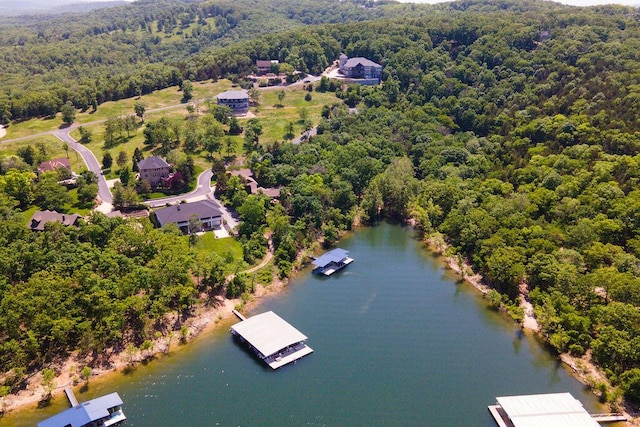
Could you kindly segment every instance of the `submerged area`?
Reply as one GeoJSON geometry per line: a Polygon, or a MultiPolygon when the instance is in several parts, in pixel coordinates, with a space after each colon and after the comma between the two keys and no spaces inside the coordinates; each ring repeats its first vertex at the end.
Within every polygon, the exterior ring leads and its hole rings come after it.
{"type": "MultiPolygon", "coordinates": [[[[272,310],[305,333],[315,353],[274,371],[233,340],[228,328],[238,321],[235,317],[227,319],[215,330],[178,352],[136,369],[133,373],[90,384],[88,392],[77,396],[81,400],[116,390],[123,399],[129,426],[187,425],[301,425],[496,426],[486,406],[495,403],[496,396],[559,392],[571,392],[591,412],[599,412],[596,400],[537,340],[521,332],[518,326],[492,310],[473,288],[461,282],[415,240],[411,229],[391,224],[361,229],[339,243],[358,261],[330,277],[313,275],[310,268],[298,276],[283,293],[266,299],[247,316],[272,310]]],[[[59,398],[52,408],[6,417],[0,425],[30,426],[67,406],[59,398]]]]}

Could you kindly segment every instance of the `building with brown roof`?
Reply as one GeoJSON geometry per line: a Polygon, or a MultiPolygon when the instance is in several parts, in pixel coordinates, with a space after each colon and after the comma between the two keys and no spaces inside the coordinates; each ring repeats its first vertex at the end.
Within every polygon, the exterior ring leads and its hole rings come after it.
{"type": "Polygon", "coordinates": [[[66,226],[75,226],[81,217],[79,214],[64,214],[53,211],[46,210],[44,211],[36,211],[29,221],[28,226],[31,230],[38,231],[43,231],[47,223],[54,222],[58,222],[66,226]]]}
{"type": "Polygon", "coordinates": [[[38,174],[42,174],[40,173],[55,171],[60,168],[65,169],[71,172],[71,167],[69,159],[65,158],[56,158],[51,160],[43,162],[38,166],[37,171],[38,174]]]}

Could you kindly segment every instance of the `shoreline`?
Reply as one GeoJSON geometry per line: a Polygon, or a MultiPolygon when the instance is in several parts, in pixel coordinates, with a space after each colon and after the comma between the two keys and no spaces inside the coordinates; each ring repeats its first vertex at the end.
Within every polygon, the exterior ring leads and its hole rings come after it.
{"type": "MultiPolygon", "coordinates": [[[[274,280],[268,285],[258,284],[254,293],[248,301],[244,302],[240,298],[232,299],[221,297],[216,298],[217,303],[213,305],[208,305],[200,301],[194,315],[185,320],[184,325],[188,326],[188,331],[182,342],[178,331],[174,331],[170,337],[164,336],[152,340],[153,345],[152,349],[145,351],[139,349],[135,356],[127,355],[126,349],[118,353],[112,353],[110,349],[105,350],[108,355],[108,367],[93,367],[89,383],[99,380],[109,375],[125,375],[127,369],[134,369],[142,364],[182,350],[185,346],[194,340],[217,328],[220,322],[235,316],[232,311],[241,305],[240,311],[246,311],[252,309],[258,305],[261,299],[282,292],[288,283],[274,276],[274,280]]],[[[10,414],[14,415],[23,411],[36,410],[44,394],[42,386],[42,371],[27,377],[27,387],[16,394],[9,394],[4,399],[4,414],[10,414]]],[[[80,378],[80,370],[92,362],[91,356],[82,356],[75,352],[60,363],[56,363],[54,367],[55,371],[60,373],[53,379],[56,386],[52,393],[52,399],[64,393],[65,387],[82,385],[84,381],[80,378]]],[[[171,317],[176,315],[172,312],[171,317]]]]}
{"type": "MultiPolygon", "coordinates": [[[[224,297],[216,297],[218,304],[211,306],[205,304],[201,301],[195,310],[196,314],[186,320],[184,324],[188,326],[188,332],[183,343],[176,335],[175,342],[167,341],[167,337],[161,337],[153,340],[153,347],[145,357],[140,349],[138,356],[134,360],[127,361],[126,350],[109,356],[108,360],[111,365],[107,368],[97,368],[92,372],[91,380],[95,380],[111,375],[125,375],[128,368],[132,368],[180,350],[186,345],[208,332],[214,330],[221,321],[235,316],[232,310],[237,309],[243,313],[258,306],[263,298],[279,294],[287,288],[290,279],[294,277],[302,270],[298,266],[288,279],[280,280],[274,274],[272,282],[266,285],[258,284],[254,292],[246,302],[241,299],[228,299],[224,297]]],[[[483,295],[487,294],[492,288],[482,283],[482,276],[478,274],[470,275],[471,266],[464,261],[461,266],[457,257],[449,256],[445,253],[449,246],[442,239],[424,238],[422,240],[430,251],[442,259],[446,268],[454,272],[483,295]]],[[[571,372],[576,379],[591,389],[592,393],[598,396],[595,384],[604,381],[610,386],[606,376],[585,356],[579,358],[563,353],[557,357],[571,372]]],[[[30,386],[15,395],[9,395],[4,398],[4,414],[14,414],[36,408],[41,399],[41,371],[27,379],[30,386]]],[[[56,387],[51,396],[64,393],[64,387],[80,385],[81,381],[73,381],[79,374],[83,360],[75,353],[68,357],[62,364],[55,367],[61,372],[54,380],[56,387]]],[[[531,331],[534,335],[539,336],[539,327],[531,305],[528,301],[521,305],[524,310],[524,318],[521,324],[523,329],[531,331]]],[[[619,411],[628,417],[627,426],[640,426],[640,411],[633,411],[625,401],[624,408],[619,411]]],[[[298,256],[302,258],[307,251],[302,251],[298,256]]],[[[611,402],[606,402],[607,407],[611,408],[611,402]]],[[[90,359],[86,356],[84,362],[90,359]]]]}
{"type": "MultiPolygon", "coordinates": [[[[583,357],[576,357],[566,353],[559,354],[558,358],[578,381],[587,386],[594,395],[600,398],[601,394],[595,387],[598,383],[605,383],[608,387],[612,387],[606,376],[590,359],[588,351],[583,357]]],[[[458,258],[446,255],[446,251],[449,247],[442,239],[422,238],[423,242],[427,245],[428,249],[441,258],[447,268],[460,276],[466,282],[472,286],[484,296],[493,288],[482,283],[482,278],[480,274],[469,275],[465,273],[473,270],[470,265],[464,261],[461,266],[458,258]]],[[[528,289],[526,285],[520,288],[521,307],[525,313],[521,324],[522,330],[527,330],[534,334],[537,338],[541,338],[539,325],[535,317],[532,304],[526,298],[528,294],[528,289]]],[[[622,407],[615,411],[613,406],[617,403],[603,402],[612,412],[620,412],[628,418],[625,425],[640,427],[640,410],[634,410],[628,402],[622,400],[622,407]]]]}

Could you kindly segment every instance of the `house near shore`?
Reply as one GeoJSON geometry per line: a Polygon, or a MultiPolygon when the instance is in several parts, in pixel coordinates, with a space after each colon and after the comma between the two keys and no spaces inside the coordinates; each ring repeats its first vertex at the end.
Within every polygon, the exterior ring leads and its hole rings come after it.
{"type": "Polygon", "coordinates": [[[247,90],[230,90],[221,93],[217,95],[217,101],[218,105],[226,106],[230,108],[233,114],[246,114],[249,110],[249,96],[247,90]]]}
{"type": "Polygon", "coordinates": [[[341,54],[339,58],[339,70],[344,77],[352,79],[361,80],[360,84],[378,84],[382,78],[382,71],[383,67],[379,64],[364,57],[358,57],[348,58],[345,54],[341,54]]]}
{"type": "Polygon", "coordinates": [[[63,169],[67,171],[71,174],[71,167],[69,159],[65,158],[56,158],[51,160],[42,162],[37,168],[37,174],[39,175],[43,173],[48,172],[56,171],[59,169],[63,169]]]}
{"type": "Polygon", "coordinates": [[[214,201],[208,200],[186,203],[182,203],[158,209],[153,213],[156,224],[160,227],[173,223],[177,225],[183,233],[187,233],[195,231],[206,231],[218,229],[222,226],[222,213],[218,205],[214,201]],[[189,227],[195,218],[198,222],[198,230],[190,230],[189,227]]]}
{"type": "Polygon", "coordinates": [[[152,187],[156,187],[162,184],[163,180],[171,175],[172,166],[166,162],[163,158],[156,156],[151,156],[138,162],[138,166],[140,179],[148,181],[152,187]]]}
{"type": "Polygon", "coordinates": [[[59,213],[55,211],[46,210],[44,211],[35,211],[28,223],[29,228],[34,231],[44,231],[45,225],[48,223],[57,222],[62,224],[65,226],[76,226],[81,216],[78,214],[67,214],[59,213]]]}

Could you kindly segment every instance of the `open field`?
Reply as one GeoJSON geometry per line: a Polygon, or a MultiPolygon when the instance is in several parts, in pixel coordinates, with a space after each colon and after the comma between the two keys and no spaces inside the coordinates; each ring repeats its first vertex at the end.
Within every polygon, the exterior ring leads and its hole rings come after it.
{"type": "MultiPolygon", "coordinates": [[[[41,145],[45,150],[44,160],[49,160],[54,158],[67,157],[67,153],[63,147],[63,142],[53,135],[45,135],[29,139],[15,142],[0,144],[0,157],[11,155],[17,155],[19,150],[31,145],[37,154],[41,145]]],[[[68,157],[73,171],[78,172],[87,168],[80,156],[74,150],[68,149],[68,157]]]]}

